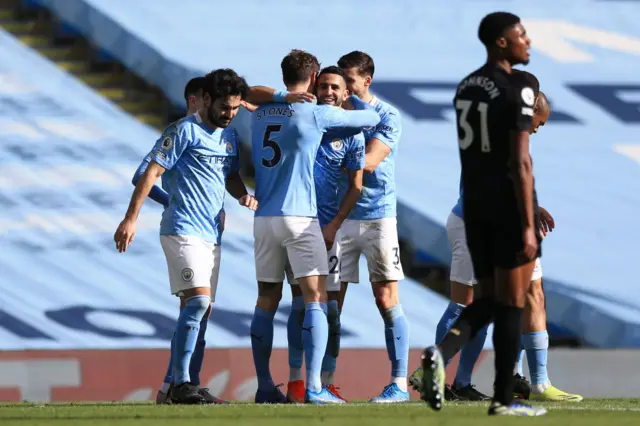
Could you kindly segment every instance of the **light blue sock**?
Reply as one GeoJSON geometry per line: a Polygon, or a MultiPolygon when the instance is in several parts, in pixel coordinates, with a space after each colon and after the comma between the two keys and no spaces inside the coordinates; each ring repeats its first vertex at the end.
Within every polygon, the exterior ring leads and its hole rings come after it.
{"type": "Polygon", "coordinates": [[[197,341],[195,349],[191,359],[189,370],[190,378],[192,383],[199,386],[200,384],[200,374],[202,367],[204,356],[206,343],[205,336],[208,324],[208,318],[205,314],[200,323],[200,327],[197,341]]]}
{"type": "Polygon", "coordinates": [[[322,364],[322,372],[336,373],[337,358],[340,350],[341,327],[340,318],[340,313],[337,300],[328,300],[328,314],[327,312],[329,330],[327,348],[322,364]]]}
{"type": "Polygon", "coordinates": [[[269,391],[273,389],[274,383],[270,371],[270,358],[272,350],[274,325],[273,327],[273,321],[276,311],[266,311],[256,306],[251,325],[251,339],[254,364],[258,381],[258,389],[264,391],[269,391]]]}
{"type": "Polygon", "coordinates": [[[406,377],[408,370],[409,342],[409,325],[400,304],[398,304],[387,310],[383,314],[383,318],[385,325],[385,338],[388,355],[392,365],[391,377],[406,377]]]}
{"type": "Polygon", "coordinates": [[[523,334],[522,339],[527,354],[527,358],[531,379],[531,383],[534,385],[542,385],[548,382],[547,362],[549,339],[547,330],[536,332],[523,334]]]}
{"type": "Polygon", "coordinates": [[[460,360],[455,380],[456,386],[461,388],[468,386],[471,382],[472,373],[475,365],[483,349],[487,335],[488,325],[480,330],[472,340],[465,344],[461,351],[460,360]]]}
{"type": "MultiPolygon", "coordinates": [[[[164,378],[163,385],[163,391],[166,391],[165,386],[165,384],[171,384],[173,381],[173,360],[175,348],[175,331],[171,340],[170,353],[170,357],[167,370],[164,378]]],[[[179,317],[182,312],[182,307],[179,312],[179,317]]]]}
{"type": "Polygon", "coordinates": [[[321,381],[321,368],[324,355],[326,351],[328,335],[327,305],[320,302],[311,302],[307,303],[303,325],[303,340],[307,374],[307,389],[312,392],[319,392],[322,386],[321,381]]]}
{"type": "Polygon", "coordinates": [[[523,366],[523,357],[524,351],[521,346],[521,348],[518,352],[516,363],[514,370],[514,374],[517,374],[523,377],[524,377],[523,366]]]}
{"type": "Polygon", "coordinates": [[[200,323],[207,310],[211,299],[207,296],[195,296],[186,300],[184,308],[183,308],[177,323],[175,335],[175,346],[173,362],[173,381],[177,385],[190,381],[189,368],[191,360],[198,338],[200,323]]]}
{"type": "MultiPolygon", "coordinates": [[[[446,335],[453,326],[460,316],[464,308],[464,305],[460,305],[456,303],[450,302],[437,325],[436,332],[436,345],[440,344],[446,335]]],[[[446,364],[449,364],[451,360],[444,360],[446,364]]]]}
{"type": "Polygon", "coordinates": [[[302,367],[303,357],[302,326],[304,307],[304,300],[303,296],[295,296],[292,300],[292,305],[287,324],[288,349],[289,367],[299,369],[302,367]]]}

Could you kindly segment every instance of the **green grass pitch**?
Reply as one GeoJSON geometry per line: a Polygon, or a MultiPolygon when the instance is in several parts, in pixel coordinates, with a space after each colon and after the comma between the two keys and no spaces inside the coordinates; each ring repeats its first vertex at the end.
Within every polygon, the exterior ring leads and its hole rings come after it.
{"type": "Polygon", "coordinates": [[[274,405],[269,406],[241,403],[224,406],[158,406],[147,403],[118,403],[34,404],[0,404],[0,426],[19,425],[111,425],[115,426],[126,425],[146,426],[179,425],[235,426],[250,425],[278,426],[345,425],[388,426],[413,425],[456,425],[475,426],[512,424],[516,421],[534,422],[538,425],[551,426],[640,425],[640,399],[592,399],[577,403],[545,403],[549,410],[547,415],[539,418],[518,420],[510,417],[491,418],[486,415],[487,403],[448,403],[441,412],[433,412],[424,403],[414,402],[406,404],[381,406],[363,403],[352,403],[342,406],[274,405]]]}

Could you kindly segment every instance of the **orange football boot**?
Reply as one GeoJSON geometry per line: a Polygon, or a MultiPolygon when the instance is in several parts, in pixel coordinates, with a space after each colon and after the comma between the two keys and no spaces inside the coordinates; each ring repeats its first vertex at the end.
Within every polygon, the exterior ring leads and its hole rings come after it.
{"type": "Polygon", "coordinates": [[[348,402],[339,392],[338,390],[339,388],[332,384],[326,386],[327,390],[333,394],[333,395],[342,400],[346,402],[348,402]]]}

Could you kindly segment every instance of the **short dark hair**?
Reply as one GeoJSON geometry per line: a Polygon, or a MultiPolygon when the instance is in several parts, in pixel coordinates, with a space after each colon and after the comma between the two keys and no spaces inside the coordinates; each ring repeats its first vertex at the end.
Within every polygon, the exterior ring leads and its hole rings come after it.
{"type": "Polygon", "coordinates": [[[232,96],[239,96],[243,99],[246,99],[249,89],[248,85],[244,78],[240,76],[232,69],[219,69],[209,73],[204,77],[203,92],[209,94],[214,102],[217,99],[232,96]]]}
{"type": "Polygon", "coordinates": [[[346,75],[344,71],[340,68],[336,66],[329,66],[324,68],[319,72],[318,79],[323,75],[328,74],[333,74],[338,75],[343,78],[346,83],[346,75]]]}
{"type": "Polygon", "coordinates": [[[184,89],[184,99],[188,106],[188,102],[189,104],[188,98],[191,96],[196,96],[201,89],[202,91],[204,81],[204,77],[196,77],[190,80],[189,80],[184,89]]]}
{"type": "Polygon", "coordinates": [[[507,12],[495,12],[485,16],[480,23],[478,31],[478,36],[481,42],[488,48],[492,46],[499,37],[503,36],[505,30],[519,23],[520,19],[518,16],[507,12]]]}
{"type": "Polygon", "coordinates": [[[513,73],[521,76],[528,85],[532,88],[534,92],[534,96],[537,97],[540,92],[540,85],[539,81],[535,75],[526,71],[521,70],[513,69],[513,73]]]}
{"type": "Polygon", "coordinates": [[[283,58],[281,65],[283,80],[286,85],[300,83],[309,80],[313,74],[318,72],[320,68],[320,64],[317,58],[310,53],[303,50],[293,49],[288,55],[283,58]]]}
{"type": "Polygon", "coordinates": [[[344,55],[338,60],[338,66],[343,69],[353,68],[353,67],[357,68],[359,75],[364,76],[368,76],[373,77],[375,69],[374,62],[371,56],[364,52],[360,51],[353,51],[344,55]]]}

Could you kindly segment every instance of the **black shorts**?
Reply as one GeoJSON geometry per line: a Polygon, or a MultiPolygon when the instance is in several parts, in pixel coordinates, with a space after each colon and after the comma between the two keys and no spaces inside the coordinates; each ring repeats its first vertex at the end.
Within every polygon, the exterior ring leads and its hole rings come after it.
{"type": "MultiPolygon", "coordinates": [[[[471,211],[465,211],[465,228],[467,243],[474,269],[475,279],[486,279],[494,276],[494,268],[512,269],[530,262],[522,257],[522,253],[524,246],[520,217],[518,213],[504,214],[496,213],[496,217],[487,217],[486,212],[475,214],[471,211]]],[[[541,244],[542,240],[539,230],[539,220],[536,214],[535,222],[536,226],[536,234],[539,242],[537,257],[541,257],[541,244]]]]}

